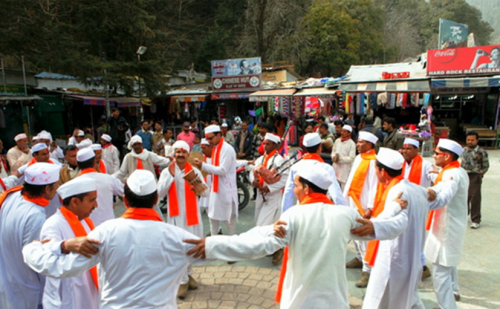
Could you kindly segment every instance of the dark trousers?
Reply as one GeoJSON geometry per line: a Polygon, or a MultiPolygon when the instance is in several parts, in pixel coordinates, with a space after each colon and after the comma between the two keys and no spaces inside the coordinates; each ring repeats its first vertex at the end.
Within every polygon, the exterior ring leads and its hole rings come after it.
{"type": "Polygon", "coordinates": [[[482,178],[482,174],[476,173],[468,173],[470,184],[469,182],[468,197],[468,212],[471,216],[471,221],[475,223],[480,223],[481,219],[481,192],[482,178]]]}

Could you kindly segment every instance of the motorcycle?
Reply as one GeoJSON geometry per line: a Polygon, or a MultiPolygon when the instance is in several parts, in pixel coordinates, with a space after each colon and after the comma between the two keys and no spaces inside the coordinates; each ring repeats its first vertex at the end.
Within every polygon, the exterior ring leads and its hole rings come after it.
{"type": "Polygon", "coordinates": [[[250,199],[250,193],[248,187],[250,184],[247,173],[245,169],[245,167],[241,167],[236,170],[237,174],[237,180],[238,202],[238,210],[240,211],[246,207],[250,199]]]}

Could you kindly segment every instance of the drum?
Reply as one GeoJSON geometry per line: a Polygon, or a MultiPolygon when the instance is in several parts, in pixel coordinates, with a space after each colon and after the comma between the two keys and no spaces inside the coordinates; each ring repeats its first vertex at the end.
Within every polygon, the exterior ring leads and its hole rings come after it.
{"type": "Polygon", "coordinates": [[[199,196],[205,192],[208,188],[199,178],[193,169],[191,171],[184,175],[183,178],[186,181],[191,185],[193,186],[193,188],[195,195],[199,196]]]}
{"type": "MultiPolygon", "coordinates": [[[[187,159],[187,160],[193,167],[197,168],[194,164],[194,159],[197,159],[201,161],[204,161],[204,156],[201,152],[195,151],[193,153],[192,151],[187,159]]],[[[200,170],[204,178],[205,177],[209,174],[206,171],[200,170]]]]}

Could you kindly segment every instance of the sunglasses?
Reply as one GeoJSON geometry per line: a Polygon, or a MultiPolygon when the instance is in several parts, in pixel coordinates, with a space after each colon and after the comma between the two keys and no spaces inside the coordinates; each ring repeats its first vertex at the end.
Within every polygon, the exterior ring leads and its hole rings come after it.
{"type": "Polygon", "coordinates": [[[434,155],[437,156],[442,155],[446,155],[449,153],[442,152],[438,152],[434,151],[434,155]]]}

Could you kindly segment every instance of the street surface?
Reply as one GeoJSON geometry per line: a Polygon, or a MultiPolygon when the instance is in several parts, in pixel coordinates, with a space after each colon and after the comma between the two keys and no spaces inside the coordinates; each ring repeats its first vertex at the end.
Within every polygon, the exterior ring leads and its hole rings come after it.
{"type": "MultiPolygon", "coordinates": [[[[483,180],[482,191],[482,219],[481,226],[478,230],[467,229],[463,255],[458,270],[461,300],[457,303],[459,308],[469,309],[486,308],[500,308],[500,265],[498,261],[500,252],[500,214],[499,210],[500,192],[500,150],[488,150],[490,163],[490,168],[483,180]]],[[[271,257],[265,257],[257,260],[244,261],[229,265],[225,262],[215,261],[194,268],[194,276],[199,284],[198,290],[190,291],[187,298],[183,301],[178,301],[180,308],[279,308],[273,301],[280,267],[271,264],[271,257]]],[[[350,296],[351,308],[360,308],[367,289],[356,288],[354,284],[360,277],[361,269],[348,269],[347,274],[350,296]]],[[[254,202],[250,201],[249,205],[240,212],[237,227],[238,234],[244,232],[254,227],[254,202]]],[[[419,287],[419,293],[426,308],[432,308],[437,306],[431,278],[425,280],[419,287]]],[[[120,216],[124,211],[123,202],[116,203],[115,215],[120,216]]],[[[354,244],[349,243],[347,261],[355,256],[354,244]]],[[[209,231],[208,217],[204,213],[203,220],[205,234],[209,231]]],[[[223,232],[227,233],[224,225],[223,232]]],[[[432,158],[425,158],[432,162],[432,158]]]]}

